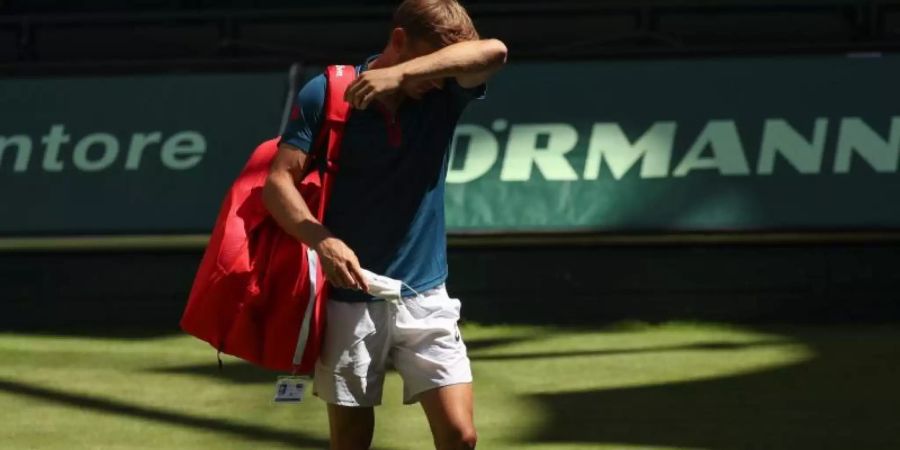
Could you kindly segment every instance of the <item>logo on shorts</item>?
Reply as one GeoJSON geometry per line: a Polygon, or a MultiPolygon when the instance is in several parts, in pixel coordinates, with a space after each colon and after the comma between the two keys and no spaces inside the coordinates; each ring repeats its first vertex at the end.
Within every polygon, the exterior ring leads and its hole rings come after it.
{"type": "Polygon", "coordinates": [[[460,338],[460,333],[458,327],[456,330],[455,339],[458,343],[459,342],[461,337],[460,338]]]}

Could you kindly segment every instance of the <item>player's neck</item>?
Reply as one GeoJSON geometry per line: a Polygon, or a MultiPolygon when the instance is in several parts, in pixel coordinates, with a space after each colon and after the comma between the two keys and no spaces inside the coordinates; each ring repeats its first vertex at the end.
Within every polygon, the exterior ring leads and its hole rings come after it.
{"type": "Polygon", "coordinates": [[[386,51],[379,55],[373,60],[368,64],[367,69],[380,69],[390,67],[395,65],[399,63],[398,58],[392,52],[386,51]]]}

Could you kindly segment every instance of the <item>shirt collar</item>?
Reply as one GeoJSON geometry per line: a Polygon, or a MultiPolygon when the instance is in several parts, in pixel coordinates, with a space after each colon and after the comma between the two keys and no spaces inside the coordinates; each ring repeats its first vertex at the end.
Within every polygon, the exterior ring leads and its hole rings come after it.
{"type": "Polygon", "coordinates": [[[369,69],[369,65],[380,56],[382,55],[380,54],[374,54],[376,55],[369,56],[365,61],[360,67],[359,73],[361,74],[362,73],[369,69]]]}

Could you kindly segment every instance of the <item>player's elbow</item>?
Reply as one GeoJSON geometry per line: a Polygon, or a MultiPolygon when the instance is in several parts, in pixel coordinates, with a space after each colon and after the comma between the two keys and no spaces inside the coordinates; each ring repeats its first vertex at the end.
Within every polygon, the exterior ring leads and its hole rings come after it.
{"type": "Polygon", "coordinates": [[[508,49],[505,44],[500,39],[484,39],[484,51],[491,66],[499,66],[506,63],[508,55],[508,49]]]}
{"type": "Polygon", "coordinates": [[[277,172],[269,172],[262,190],[262,199],[264,205],[270,213],[282,203],[279,200],[281,195],[280,184],[281,183],[280,179],[284,175],[277,172]]]}

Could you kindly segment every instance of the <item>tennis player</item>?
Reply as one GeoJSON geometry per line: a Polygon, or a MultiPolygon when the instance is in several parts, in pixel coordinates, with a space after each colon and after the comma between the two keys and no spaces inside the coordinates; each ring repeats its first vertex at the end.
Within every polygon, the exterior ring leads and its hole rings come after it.
{"type": "Polygon", "coordinates": [[[504,65],[508,49],[497,39],[481,39],[465,9],[455,0],[405,0],[396,10],[385,50],[356,66],[359,76],[344,95],[354,109],[346,125],[337,172],[325,223],[318,223],[295,187],[306,169],[307,157],[322,121],[326,84],[324,75],[312,79],[298,93],[293,117],[282,137],[263,193],[266,205],[279,224],[291,235],[315,249],[334,291],[327,305],[327,330],[314,378],[314,394],[327,402],[332,450],[369,449],[374,431],[374,407],[381,403],[386,367],[392,363],[404,381],[404,404],[420,403],[429,422],[436,449],[474,449],[476,442],[470,362],[457,326],[461,303],[448,295],[444,283],[448,276],[444,212],[444,181],[447,169],[449,148],[459,116],[472,100],[484,98],[486,80],[504,65]],[[362,268],[405,282],[400,302],[378,300],[369,295],[362,268]]]}

